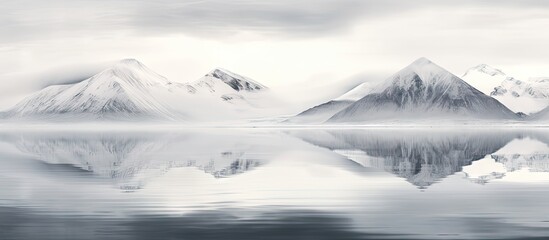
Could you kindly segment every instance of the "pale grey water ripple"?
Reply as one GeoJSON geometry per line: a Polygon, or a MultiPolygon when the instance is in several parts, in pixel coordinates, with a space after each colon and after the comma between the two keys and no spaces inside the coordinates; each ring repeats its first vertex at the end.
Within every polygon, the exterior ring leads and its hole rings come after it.
{"type": "Polygon", "coordinates": [[[543,239],[549,236],[549,146],[549,131],[540,129],[433,130],[417,129],[308,129],[304,130],[250,129],[165,129],[156,131],[2,131],[0,137],[0,239],[323,239],[543,239]]]}

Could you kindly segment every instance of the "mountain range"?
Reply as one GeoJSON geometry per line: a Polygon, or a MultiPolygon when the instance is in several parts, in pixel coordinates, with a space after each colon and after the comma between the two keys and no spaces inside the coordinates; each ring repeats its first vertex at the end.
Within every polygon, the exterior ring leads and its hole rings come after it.
{"type": "Polygon", "coordinates": [[[357,89],[353,89],[342,96],[351,95],[355,98],[350,99],[342,98],[337,98],[326,103],[316,106],[301,113],[292,118],[289,122],[296,122],[305,119],[313,119],[317,122],[342,123],[351,123],[397,121],[435,120],[499,119],[504,120],[520,120],[520,114],[516,114],[500,102],[478,90],[467,82],[425,58],[420,58],[376,86],[361,87],[357,89]]]}
{"type": "MultiPolygon", "coordinates": [[[[49,86],[27,97],[5,112],[0,113],[1,117],[14,121],[24,120],[39,121],[138,121],[233,122],[272,118],[281,114],[282,101],[276,97],[268,87],[252,79],[221,68],[216,68],[196,81],[187,83],[174,82],[156,73],[135,59],[125,59],[79,83],[49,86]]],[[[292,124],[346,124],[410,122],[436,123],[443,122],[487,120],[492,121],[549,121],[549,78],[532,78],[525,82],[508,76],[500,70],[484,64],[471,68],[460,78],[425,58],[420,58],[377,85],[370,81],[365,81],[338,97],[310,108],[283,121],[292,124]]]]}
{"type": "Polygon", "coordinates": [[[521,112],[527,114],[532,114],[540,111],[549,105],[549,78],[531,78],[525,81],[514,78],[509,76],[500,70],[484,64],[481,64],[468,70],[461,78],[485,94],[496,99],[515,112],[521,112]]]}
{"type": "Polygon", "coordinates": [[[189,83],[179,83],[171,81],[149,69],[142,63],[134,59],[125,59],[88,79],[74,84],[50,86],[26,98],[5,113],[6,117],[18,119],[33,119],[100,120],[138,120],[143,119],[152,120],[214,120],[221,116],[223,120],[250,117],[261,111],[261,103],[267,101],[274,101],[271,96],[267,87],[248,78],[223,69],[215,69],[196,81],[189,83]]]}

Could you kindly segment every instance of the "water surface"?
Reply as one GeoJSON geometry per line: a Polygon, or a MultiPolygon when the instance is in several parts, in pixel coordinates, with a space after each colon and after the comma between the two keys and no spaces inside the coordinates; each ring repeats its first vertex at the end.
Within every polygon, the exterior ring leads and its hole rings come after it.
{"type": "Polygon", "coordinates": [[[549,131],[540,129],[466,129],[462,130],[404,129],[289,129],[179,129],[181,130],[107,131],[2,130],[0,137],[0,239],[365,239],[517,239],[549,237],[549,131]]]}

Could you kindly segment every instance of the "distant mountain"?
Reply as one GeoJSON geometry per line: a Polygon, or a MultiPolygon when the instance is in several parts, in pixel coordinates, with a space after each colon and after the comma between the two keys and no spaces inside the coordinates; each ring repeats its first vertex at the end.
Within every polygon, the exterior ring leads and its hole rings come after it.
{"type": "Polygon", "coordinates": [[[364,82],[353,88],[347,92],[340,96],[334,99],[334,101],[356,101],[362,98],[371,92],[374,86],[371,82],[364,82]]]}
{"type": "Polygon", "coordinates": [[[207,74],[202,78],[196,81],[193,85],[200,87],[204,87],[212,92],[221,91],[230,92],[227,87],[237,92],[244,91],[252,92],[265,90],[269,88],[249,78],[236,74],[224,69],[218,68],[207,74]]]}
{"type": "Polygon", "coordinates": [[[268,88],[246,77],[221,69],[214,70],[195,82],[191,83],[181,83],[173,82],[154,72],[138,61],[133,59],[125,59],[92,77],[76,84],[50,86],[26,98],[4,114],[4,117],[41,120],[56,119],[72,120],[77,119],[96,120],[100,119],[117,120],[155,119],[162,120],[181,120],[208,119],[219,120],[236,118],[253,115],[256,100],[261,99],[260,93],[266,92],[268,88]]]}
{"type": "Polygon", "coordinates": [[[316,106],[310,108],[287,120],[287,122],[296,123],[323,123],[331,117],[336,113],[347,107],[356,101],[369,94],[372,89],[372,84],[369,82],[365,82],[357,86],[340,96],[334,99],[316,106]]]}
{"type": "Polygon", "coordinates": [[[463,75],[462,79],[485,94],[493,97],[505,105],[514,112],[522,112],[526,114],[531,114],[541,110],[549,105],[549,78],[531,78],[525,81],[514,78],[507,75],[501,70],[491,67],[485,64],[481,64],[470,69],[463,75]]]}
{"type": "Polygon", "coordinates": [[[293,117],[289,118],[286,122],[293,123],[305,123],[309,124],[316,123],[323,123],[331,117],[336,113],[347,107],[355,101],[344,100],[340,101],[336,100],[333,100],[326,102],[308,109],[300,113],[293,117]]]}
{"type": "Polygon", "coordinates": [[[332,116],[327,122],[360,122],[394,120],[432,120],[443,119],[447,120],[496,119],[516,119],[517,115],[496,100],[484,94],[456,76],[425,58],[420,58],[388,79],[369,94],[332,116]]]}
{"type": "Polygon", "coordinates": [[[259,107],[263,105],[269,105],[268,101],[273,100],[265,93],[269,92],[269,88],[248,77],[242,76],[224,69],[216,68],[201,78],[188,84],[195,94],[220,99],[225,102],[232,104],[232,107],[237,107],[241,111],[247,111],[249,106],[254,106],[259,107]]]}
{"type": "Polygon", "coordinates": [[[531,115],[530,119],[537,121],[549,122],[549,106],[539,112],[535,113],[531,115]]]}
{"type": "Polygon", "coordinates": [[[507,76],[504,72],[499,69],[494,68],[486,64],[481,64],[467,70],[467,72],[461,78],[474,87],[487,95],[491,94],[499,84],[507,78],[507,76]]]}

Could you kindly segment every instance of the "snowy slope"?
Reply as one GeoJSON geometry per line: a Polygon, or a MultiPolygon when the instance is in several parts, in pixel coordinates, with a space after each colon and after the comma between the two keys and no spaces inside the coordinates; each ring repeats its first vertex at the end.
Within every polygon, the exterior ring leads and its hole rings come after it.
{"type": "Polygon", "coordinates": [[[44,117],[61,116],[105,118],[136,117],[136,116],[168,118],[172,118],[173,114],[167,109],[166,105],[160,102],[153,96],[152,91],[156,88],[164,88],[171,83],[165,78],[155,73],[136,60],[126,59],[88,79],[72,85],[50,86],[25,99],[7,112],[11,117],[44,117]]]}
{"type": "Polygon", "coordinates": [[[537,121],[548,122],[549,124],[549,106],[539,112],[535,113],[531,115],[531,119],[537,121]]]}
{"type": "Polygon", "coordinates": [[[481,64],[467,70],[467,71],[462,77],[463,81],[464,80],[472,86],[479,90],[485,94],[490,96],[490,95],[501,82],[505,80],[507,76],[504,72],[499,69],[497,69],[485,64],[481,64]]]}
{"type": "Polygon", "coordinates": [[[519,80],[509,76],[500,70],[491,67],[485,64],[481,64],[468,70],[463,76],[462,79],[485,94],[493,97],[505,105],[510,109],[516,112],[522,112],[526,114],[531,114],[541,110],[549,105],[549,79],[543,78],[531,78],[525,81],[519,80]]]}
{"type": "Polygon", "coordinates": [[[199,118],[210,121],[212,118],[216,121],[223,118],[227,119],[242,120],[248,121],[253,119],[276,115],[280,107],[284,106],[279,98],[267,87],[250,78],[232,72],[225,69],[217,68],[195,81],[188,84],[193,90],[192,106],[179,107],[184,109],[193,108],[198,112],[195,115],[199,118]],[[197,108],[197,101],[203,107],[197,108]],[[221,105],[218,107],[211,107],[221,105]]]}
{"type": "Polygon", "coordinates": [[[335,98],[334,101],[356,101],[362,98],[371,92],[373,87],[374,87],[372,83],[370,82],[365,82],[360,84],[344,94],[339,97],[335,98]]]}
{"type": "Polygon", "coordinates": [[[531,114],[539,111],[548,106],[549,106],[549,81],[534,81],[536,80],[523,81],[512,78],[508,78],[502,82],[500,86],[496,87],[495,91],[491,93],[491,96],[503,103],[512,110],[518,112],[522,112],[527,114],[531,114]]]}
{"type": "Polygon", "coordinates": [[[289,119],[285,122],[294,123],[306,123],[310,124],[317,123],[323,123],[331,117],[336,113],[347,107],[355,101],[343,100],[333,100],[328,102],[318,105],[308,109],[289,119]]]}
{"type": "Polygon", "coordinates": [[[347,107],[356,101],[360,99],[370,93],[373,87],[370,82],[365,82],[358,85],[342,95],[334,99],[308,109],[287,120],[287,122],[296,123],[321,123],[326,121],[336,113],[347,107]]]}
{"type": "Polygon", "coordinates": [[[272,99],[270,93],[269,88],[247,77],[242,76],[221,68],[218,68],[213,70],[201,78],[188,84],[194,90],[193,94],[211,97],[235,105],[239,105],[244,107],[252,105],[259,107],[262,107],[263,103],[272,99]],[[267,98],[263,102],[261,98],[267,98]]]}
{"type": "Polygon", "coordinates": [[[90,78],[75,84],[48,87],[28,97],[9,110],[5,115],[11,118],[22,118],[42,120],[53,119],[60,119],[77,120],[81,119],[92,120],[102,119],[117,120],[156,119],[167,120],[210,121],[222,121],[250,117],[263,114],[261,103],[273,100],[268,93],[268,88],[249,78],[224,70],[216,69],[195,82],[189,83],[182,83],[172,82],[154,72],[135,59],[126,59],[90,78]]]}
{"type": "Polygon", "coordinates": [[[250,78],[246,77],[236,74],[224,69],[218,68],[213,70],[202,78],[191,84],[200,88],[205,88],[212,92],[220,91],[229,92],[234,92],[227,89],[229,88],[238,92],[244,91],[247,92],[251,92],[260,91],[268,89],[267,87],[255,81],[250,78]]]}
{"type": "Polygon", "coordinates": [[[354,103],[331,117],[327,122],[360,122],[376,120],[392,120],[445,119],[450,120],[473,119],[516,119],[516,114],[494,99],[484,94],[454,75],[425,58],[420,58],[385,81],[374,89],[372,93],[354,103]]]}

